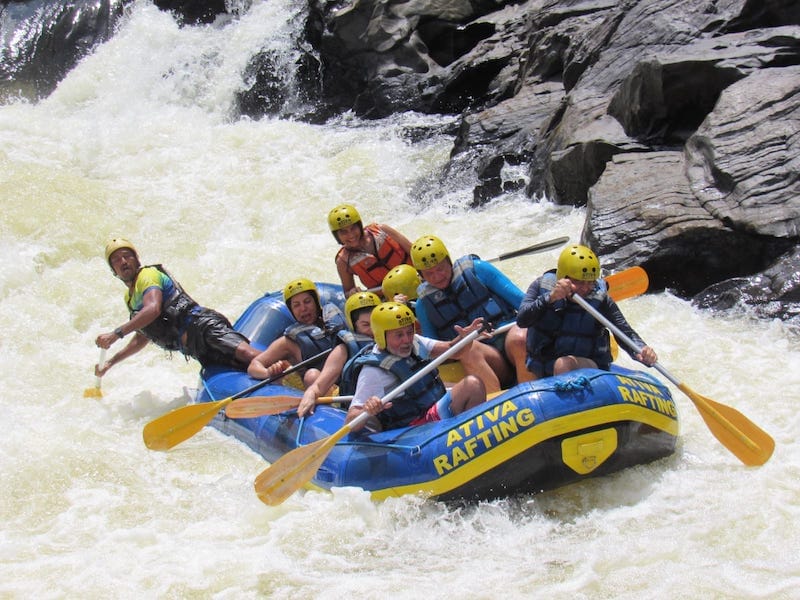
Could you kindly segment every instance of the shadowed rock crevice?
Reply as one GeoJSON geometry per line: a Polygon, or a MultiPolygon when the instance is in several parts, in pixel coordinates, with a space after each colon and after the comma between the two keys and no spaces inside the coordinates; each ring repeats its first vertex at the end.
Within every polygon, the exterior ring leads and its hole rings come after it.
{"type": "Polygon", "coordinates": [[[708,62],[693,61],[663,65],[654,60],[638,64],[630,75],[622,83],[609,104],[608,113],[620,122],[626,134],[639,141],[670,146],[682,146],[713,109],[723,89],[745,76],[736,69],[721,67],[708,62]]]}
{"type": "Polygon", "coordinates": [[[746,0],[740,14],[732,19],[721,28],[724,33],[734,32],[741,32],[757,28],[771,28],[786,25],[800,25],[800,11],[797,0],[746,0]]]}
{"type": "Polygon", "coordinates": [[[661,241],[655,253],[645,261],[644,266],[650,275],[650,289],[654,291],[668,289],[684,297],[692,297],[717,282],[737,277],[742,273],[757,273],[767,268],[784,253],[793,247],[793,243],[787,240],[777,241],[773,238],[749,235],[722,227],[717,229],[700,228],[687,230],[680,234],[661,241]]]}
{"type": "Polygon", "coordinates": [[[492,23],[480,22],[463,26],[440,20],[429,20],[421,19],[417,31],[421,40],[425,43],[429,56],[440,66],[446,67],[465,55],[478,45],[481,41],[490,37],[495,33],[495,27],[492,23]]]}
{"type": "Polygon", "coordinates": [[[478,67],[465,72],[451,81],[445,88],[432,108],[433,112],[448,114],[458,113],[464,110],[474,103],[476,99],[484,96],[497,75],[508,64],[507,60],[502,59],[484,62],[478,67]]]}

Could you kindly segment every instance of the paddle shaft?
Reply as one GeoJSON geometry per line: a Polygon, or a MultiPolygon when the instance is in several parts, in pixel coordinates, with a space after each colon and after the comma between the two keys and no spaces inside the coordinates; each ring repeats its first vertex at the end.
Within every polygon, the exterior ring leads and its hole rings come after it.
{"type": "MultiPolygon", "coordinates": [[[[638,353],[641,353],[642,348],[635,342],[592,306],[583,298],[577,294],[573,294],[571,299],[592,315],[598,321],[613,333],[615,337],[623,342],[638,353]]],[[[665,369],[656,363],[653,366],[663,373],[665,369]]],[[[677,385],[677,381],[673,379],[671,375],[664,373],[667,378],[677,385]]]]}
{"type": "MultiPolygon", "coordinates": [[[[97,364],[99,369],[102,369],[105,364],[106,360],[106,349],[101,347],[100,351],[97,364]]],[[[98,375],[95,379],[95,388],[99,390],[101,387],[101,381],[102,377],[98,375]]]]}
{"type": "Polygon", "coordinates": [[[332,347],[311,357],[291,366],[280,373],[262,380],[235,394],[225,400],[235,400],[243,397],[281,378],[291,374],[307,366],[332,352],[332,347]]]}
{"type": "MultiPolygon", "coordinates": [[[[275,396],[255,396],[236,400],[226,407],[226,416],[236,419],[245,418],[257,418],[262,416],[273,415],[298,408],[302,400],[302,396],[277,395],[275,396]]],[[[353,396],[326,396],[315,399],[317,404],[329,404],[339,402],[349,402],[353,396]]]]}
{"type": "Polygon", "coordinates": [[[547,251],[558,247],[569,241],[569,236],[564,236],[547,241],[542,242],[514,251],[503,254],[495,258],[489,259],[486,261],[491,263],[505,260],[528,254],[547,251]]]}

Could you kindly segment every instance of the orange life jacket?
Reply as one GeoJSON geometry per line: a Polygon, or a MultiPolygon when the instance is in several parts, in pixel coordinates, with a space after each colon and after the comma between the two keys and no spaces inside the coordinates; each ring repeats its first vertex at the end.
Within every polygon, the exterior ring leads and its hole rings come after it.
{"type": "Polygon", "coordinates": [[[403,249],[398,242],[390,236],[376,224],[370,224],[364,228],[372,235],[376,248],[377,256],[366,251],[349,249],[343,246],[339,250],[336,258],[343,257],[347,263],[349,271],[358,277],[367,288],[379,287],[387,273],[395,267],[405,263],[411,264],[410,256],[403,249]]]}

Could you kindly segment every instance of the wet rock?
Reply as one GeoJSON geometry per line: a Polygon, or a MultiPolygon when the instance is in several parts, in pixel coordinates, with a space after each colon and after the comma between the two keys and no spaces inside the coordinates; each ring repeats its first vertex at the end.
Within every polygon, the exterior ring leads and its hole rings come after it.
{"type": "Polygon", "coordinates": [[[698,307],[719,310],[733,310],[745,308],[761,317],[781,319],[800,332],[800,249],[795,248],[759,274],[749,277],[733,278],[714,284],[703,290],[692,299],[698,307]]]}

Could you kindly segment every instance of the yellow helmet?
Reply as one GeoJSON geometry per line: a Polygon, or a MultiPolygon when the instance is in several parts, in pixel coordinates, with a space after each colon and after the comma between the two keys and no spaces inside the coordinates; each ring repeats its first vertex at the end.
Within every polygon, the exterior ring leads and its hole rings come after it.
{"type": "Polygon", "coordinates": [[[341,204],[332,209],[328,215],[328,223],[331,231],[337,240],[336,232],[343,228],[347,227],[353,224],[359,223],[360,224],[362,220],[358,212],[354,206],[347,204],[341,204]]]}
{"type": "Polygon", "coordinates": [[[449,258],[449,254],[444,244],[438,237],[431,235],[425,235],[416,240],[411,248],[411,256],[414,267],[420,271],[426,269],[434,267],[444,260],[449,258]]]}
{"type": "Polygon", "coordinates": [[[348,327],[355,332],[355,325],[353,319],[353,313],[363,308],[374,307],[381,304],[381,299],[375,294],[371,292],[366,291],[353,294],[347,300],[345,304],[345,317],[348,327]]]}
{"type": "Polygon", "coordinates": [[[564,249],[559,256],[556,275],[558,279],[569,277],[578,281],[592,281],[597,280],[600,276],[600,263],[593,251],[585,245],[573,245],[564,249]]]}
{"type": "Polygon", "coordinates": [[[371,314],[371,326],[376,345],[381,349],[386,349],[386,332],[392,330],[401,328],[416,324],[416,318],[412,310],[404,304],[393,302],[384,302],[376,307],[371,314]]]}
{"type": "Polygon", "coordinates": [[[284,302],[288,305],[291,298],[303,292],[311,292],[315,299],[318,307],[320,306],[320,300],[318,291],[314,283],[308,279],[303,278],[299,278],[288,283],[285,287],[283,291],[284,302]]]}
{"type": "Polygon", "coordinates": [[[396,294],[402,294],[408,297],[409,301],[417,298],[417,288],[421,282],[417,270],[409,264],[401,264],[389,271],[382,281],[382,292],[385,298],[389,299],[393,298],[396,294]]]}
{"type": "Polygon", "coordinates": [[[138,260],[138,253],[134,245],[126,239],[120,237],[111,239],[107,244],[105,248],[105,258],[107,263],[111,266],[110,259],[111,255],[116,251],[123,248],[131,250],[138,260]]]}

